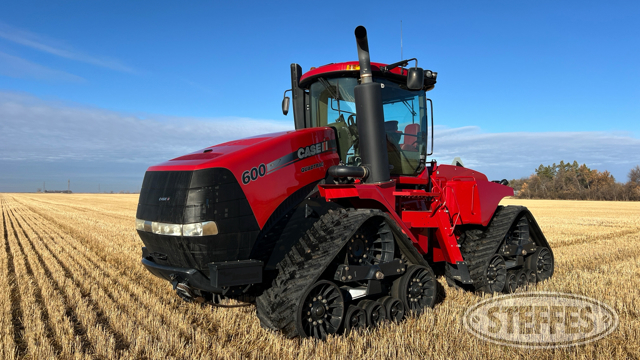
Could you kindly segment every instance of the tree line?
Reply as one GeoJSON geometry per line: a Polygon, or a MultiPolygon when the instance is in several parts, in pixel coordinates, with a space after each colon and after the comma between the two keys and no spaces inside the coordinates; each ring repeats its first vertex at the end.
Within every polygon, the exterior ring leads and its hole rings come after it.
{"type": "Polygon", "coordinates": [[[511,180],[509,185],[513,187],[518,198],[535,199],[558,199],[591,200],[634,201],[640,201],[640,166],[636,166],[629,171],[626,183],[616,182],[615,178],[606,170],[601,172],[595,169],[591,169],[584,164],[580,165],[575,161],[571,163],[560,161],[560,163],[546,166],[540,165],[530,177],[511,180]]]}

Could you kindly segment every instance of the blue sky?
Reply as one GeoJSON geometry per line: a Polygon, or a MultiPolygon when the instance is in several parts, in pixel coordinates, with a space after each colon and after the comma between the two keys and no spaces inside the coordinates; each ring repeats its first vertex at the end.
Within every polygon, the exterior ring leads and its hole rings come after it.
{"type": "Polygon", "coordinates": [[[495,179],[528,176],[539,164],[575,160],[601,170],[610,170],[618,181],[626,181],[626,172],[640,162],[640,30],[640,6],[637,2],[549,1],[472,1],[405,3],[402,7],[392,2],[368,2],[360,9],[357,2],[241,2],[61,2],[25,1],[4,3],[0,12],[0,129],[6,136],[0,147],[0,191],[33,191],[47,180],[50,188],[65,188],[69,177],[75,191],[96,191],[99,182],[102,190],[137,190],[147,166],[222,141],[292,127],[293,117],[280,114],[281,93],[289,87],[289,63],[299,62],[305,71],[312,66],[357,59],[353,31],[358,24],[368,28],[372,61],[393,62],[400,59],[400,20],[403,25],[403,57],[418,57],[420,66],[439,72],[438,83],[429,96],[434,100],[437,125],[435,158],[448,163],[455,156],[495,179]]]}

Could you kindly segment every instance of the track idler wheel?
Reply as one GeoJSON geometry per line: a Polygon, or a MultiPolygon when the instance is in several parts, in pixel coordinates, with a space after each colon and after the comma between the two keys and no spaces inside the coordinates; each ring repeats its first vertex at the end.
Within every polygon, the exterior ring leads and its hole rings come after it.
{"type": "Polygon", "coordinates": [[[346,313],[344,322],[344,326],[345,334],[349,334],[353,330],[363,329],[367,327],[367,315],[365,310],[355,305],[350,305],[346,313]]]}
{"type": "Polygon", "coordinates": [[[393,322],[398,323],[402,321],[405,315],[405,310],[404,306],[400,300],[396,298],[390,296],[386,296],[377,300],[386,310],[388,319],[393,322]]]}
{"type": "Polygon", "coordinates": [[[538,282],[542,282],[551,277],[554,271],[554,260],[553,256],[551,252],[548,248],[544,247],[540,247],[530,256],[526,260],[526,267],[536,271],[537,279],[538,282]]]}
{"type": "Polygon", "coordinates": [[[409,265],[404,275],[394,281],[391,290],[391,295],[395,298],[400,299],[404,306],[405,312],[412,312],[419,316],[423,312],[425,308],[434,308],[438,293],[437,281],[431,269],[427,267],[419,265],[409,265]]]}
{"type": "Polygon", "coordinates": [[[344,316],[345,304],[341,289],[334,283],[326,280],[322,280],[317,282],[306,291],[298,308],[297,317],[297,325],[299,334],[308,337],[312,337],[324,340],[330,334],[335,334],[341,326],[344,316]]]}
{"type": "Polygon", "coordinates": [[[386,310],[382,304],[376,301],[370,300],[361,300],[358,304],[366,313],[367,323],[369,326],[376,327],[382,323],[387,319],[387,314],[386,310]]]}
{"type": "Polygon", "coordinates": [[[484,272],[485,280],[485,286],[481,289],[487,293],[492,293],[501,292],[504,288],[506,283],[507,277],[507,273],[506,264],[504,260],[501,255],[495,254],[488,262],[484,272]]]}

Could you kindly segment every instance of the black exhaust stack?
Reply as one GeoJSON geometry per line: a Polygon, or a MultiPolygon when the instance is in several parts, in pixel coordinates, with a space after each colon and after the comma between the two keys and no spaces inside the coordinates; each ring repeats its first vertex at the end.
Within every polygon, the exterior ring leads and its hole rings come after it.
{"type": "Polygon", "coordinates": [[[355,36],[357,41],[360,70],[361,84],[356,86],[354,92],[357,116],[357,126],[360,140],[359,142],[360,154],[363,166],[369,169],[366,183],[377,183],[390,181],[389,163],[388,158],[381,93],[381,84],[373,82],[366,29],[362,26],[358,26],[355,30],[355,36]]]}

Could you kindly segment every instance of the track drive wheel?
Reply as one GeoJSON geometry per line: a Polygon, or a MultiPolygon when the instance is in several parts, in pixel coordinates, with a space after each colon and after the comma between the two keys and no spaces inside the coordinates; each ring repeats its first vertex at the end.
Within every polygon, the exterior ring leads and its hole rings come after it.
{"type": "Polygon", "coordinates": [[[404,306],[405,312],[413,312],[417,315],[420,315],[426,307],[433,308],[437,299],[438,293],[437,281],[431,269],[427,267],[419,265],[409,265],[404,275],[394,281],[392,286],[391,295],[400,300],[404,306]]]}
{"type": "Polygon", "coordinates": [[[344,321],[344,328],[345,334],[348,334],[352,331],[360,329],[363,329],[367,327],[367,315],[364,309],[355,305],[350,305],[346,313],[344,321]]]}
{"type": "Polygon", "coordinates": [[[552,276],[554,271],[554,260],[553,256],[551,252],[547,247],[541,247],[536,250],[537,251],[526,259],[526,267],[529,269],[535,270],[537,275],[537,281],[540,282],[544,281],[552,276]]]}
{"type": "Polygon", "coordinates": [[[376,300],[386,309],[387,315],[389,320],[393,322],[398,323],[403,320],[405,314],[405,310],[404,306],[400,300],[396,298],[390,296],[386,296],[376,300]]]}
{"type": "Polygon", "coordinates": [[[340,327],[344,316],[345,304],[341,290],[337,285],[330,281],[322,280],[317,282],[306,291],[298,308],[297,313],[297,325],[299,334],[306,336],[324,340],[330,334],[336,333],[340,327]]]}
{"type": "Polygon", "coordinates": [[[369,326],[376,327],[382,323],[387,319],[387,314],[386,310],[381,303],[371,300],[361,300],[358,304],[366,313],[367,323],[369,326]]]}

